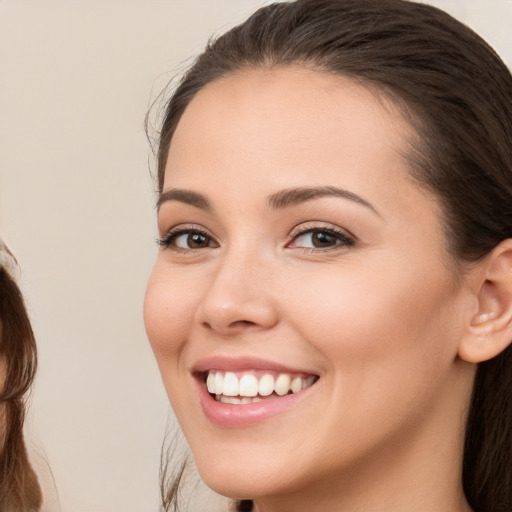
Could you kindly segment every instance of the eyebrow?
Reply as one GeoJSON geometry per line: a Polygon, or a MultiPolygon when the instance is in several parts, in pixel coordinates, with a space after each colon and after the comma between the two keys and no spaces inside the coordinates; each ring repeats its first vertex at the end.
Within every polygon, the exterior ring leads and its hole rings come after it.
{"type": "Polygon", "coordinates": [[[184,203],[206,211],[212,210],[211,205],[207,197],[199,193],[193,191],[181,189],[170,189],[163,192],[160,196],[156,204],[157,212],[163,203],[170,201],[176,201],[184,203]]]}
{"type": "MultiPolygon", "coordinates": [[[[282,209],[295,206],[305,202],[323,197],[340,197],[362,205],[368,208],[378,215],[380,215],[371,203],[354,193],[337,187],[329,186],[324,186],[320,187],[303,187],[286,189],[275,193],[269,196],[268,203],[272,209],[282,209]]],[[[205,195],[190,190],[180,189],[170,189],[163,192],[156,203],[157,212],[163,203],[170,201],[177,201],[207,211],[212,211],[211,203],[205,195]]]]}
{"type": "Polygon", "coordinates": [[[286,189],[273,194],[269,198],[269,204],[271,208],[276,209],[286,208],[295,206],[304,202],[323,197],[340,197],[360,204],[368,208],[378,215],[380,215],[373,205],[358,195],[347,190],[331,186],[323,186],[321,187],[303,187],[286,189]]]}

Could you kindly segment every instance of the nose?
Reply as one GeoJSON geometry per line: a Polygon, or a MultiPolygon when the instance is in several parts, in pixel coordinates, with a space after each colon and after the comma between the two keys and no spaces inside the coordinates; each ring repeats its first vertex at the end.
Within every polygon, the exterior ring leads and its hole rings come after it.
{"type": "Polygon", "coordinates": [[[278,323],[278,312],[272,292],[273,284],[272,274],[264,263],[254,258],[242,257],[234,255],[223,260],[212,276],[207,289],[196,311],[196,321],[208,330],[227,336],[233,335],[250,330],[262,330],[271,328],[278,323]]]}

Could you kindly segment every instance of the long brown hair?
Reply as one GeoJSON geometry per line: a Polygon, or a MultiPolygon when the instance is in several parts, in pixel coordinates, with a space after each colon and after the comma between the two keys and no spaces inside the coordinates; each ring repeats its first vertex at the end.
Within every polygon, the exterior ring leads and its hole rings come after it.
{"type": "MultiPolygon", "coordinates": [[[[0,385],[0,508],[1,512],[34,512],[40,509],[42,498],[36,475],[30,465],[23,437],[23,428],[25,412],[25,398],[34,378],[37,364],[37,356],[35,339],[20,290],[6,266],[0,264],[0,360],[5,378],[0,385]]],[[[0,263],[7,258],[13,259],[6,247],[1,244],[0,249],[2,256],[0,263]]]]}
{"type": "MultiPolygon", "coordinates": [[[[420,141],[409,153],[410,171],[420,184],[434,193],[443,204],[446,238],[455,262],[476,262],[502,241],[512,236],[512,75],[490,46],[471,30],[441,10],[427,5],[403,0],[299,0],[264,6],[246,21],[210,43],[185,75],[167,104],[157,149],[158,167],[158,188],[161,193],[170,142],[181,116],[198,91],[210,82],[244,69],[300,65],[323,72],[350,77],[388,96],[400,106],[415,129],[420,141]]],[[[512,345],[497,357],[479,365],[467,427],[463,465],[463,484],[467,499],[475,512],[511,512],[512,505],[512,345]]],[[[165,510],[175,501],[173,492],[167,494],[165,510]]],[[[168,488],[177,489],[175,482],[168,488]]]]}

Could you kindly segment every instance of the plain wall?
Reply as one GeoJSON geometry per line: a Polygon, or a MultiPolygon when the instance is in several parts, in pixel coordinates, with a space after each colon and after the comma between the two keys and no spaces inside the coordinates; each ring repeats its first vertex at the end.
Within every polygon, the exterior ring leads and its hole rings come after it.
{"type": "MultiPolygon", "coordinates": [[[[148,171],[152,159],[142,126],[149,104],[170,77],[182,69],[187,58],[199,52],[211,34],[223,32],[265,2],[252,0],[0,0],[0,231],[22,266],[22,283],[39,345],[40,364],[26,430],[45,488],[48,512],[60,510],[45,459],[53,472],[62,512],[158,511],[158,475],[160,448],[167,423],[174,421],[145,334],[142,319],[142,303],[145,285],[156,252],[153,184],[148,171]]],[[[444,8],[473,27],[492,44],[510,66],[512,62],[512,0],[438,0],[432,3],[444,8]]]]}

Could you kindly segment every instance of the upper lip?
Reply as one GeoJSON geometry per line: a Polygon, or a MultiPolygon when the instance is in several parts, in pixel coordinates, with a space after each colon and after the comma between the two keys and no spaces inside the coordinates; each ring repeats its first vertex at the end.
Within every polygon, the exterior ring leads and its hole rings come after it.
{"type": "Polygon", "coordinates": [[[311,375],[318,375],[307,368],[293,368],[274,361],[251,357],[232,357],[212,356],[201,359],[194,364],[192,368],[192,373],[202,373],[211,370],[238,371],[251,370],[263,370],[276,371],[282,373],[299,373],[311,375]]]}

